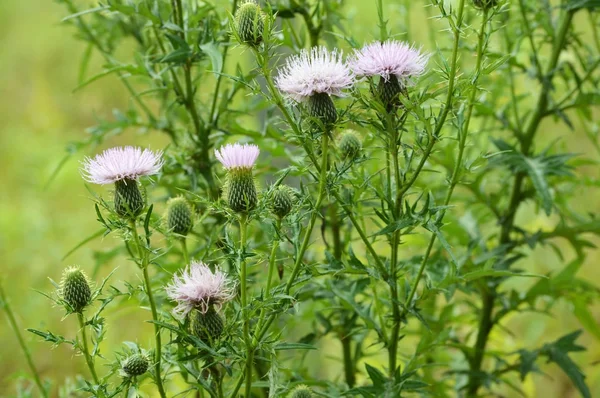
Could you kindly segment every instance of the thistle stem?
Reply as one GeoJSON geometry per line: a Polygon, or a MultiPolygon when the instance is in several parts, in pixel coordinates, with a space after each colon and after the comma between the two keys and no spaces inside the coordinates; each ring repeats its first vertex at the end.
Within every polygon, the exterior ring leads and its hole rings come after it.
{"type": "Polygon", "coordinates": [[[182,251],[184,262],[187,266],[190,263],[189,254],[187,246],[187,239],[185,238],[180,239],[182,251]]]}
{"type": "Polygon", "coordinates": [[[96,372],[94,363],[89,351],[86,332],[86,323],[83,316],[82,312],[78,312],[77,314],[81,332],[82,347],[82,351],[91,374],[96,385],[100,385],[100,382],[96,372]]]}
{"type": "Polygon", "coordinates": [[[44,398],[49,397],[48,393],[44,387],[37,369],[32,359],[31,353],[28,348],[17,324],[16,319],[6,296],[1,283],[0,284],[0,307],[3,307],[10,325],[16,336],[20,346],[26,358],[29,367],[34,378],[35,382],[44,398]]]}
{"type": "Polygon", "coordinates": [[[155,359],[154,363],[155,367],[155,380],[161,397],[166,398],[161,375],[162,344],[161,343],[160,326],[155,322],[158,322],[158,314],[152,290],[148,272],[149,259],[147,253],[140,245],[140,241],[136,226],[135,220],[130,220],[130,225],[140,261],[144,280],[144,286],[151,309],[152,317],[154,322],[155,340],[155,359]]]}
{"type": "Polygon", "coordinates": [[[240,271],[241,293],[242,314],[243,322],[243,334],[247,352],[247,356],[245,366],[245,396],[249,398],[251,393],[252,383],[253,355],[253,349],[250,338],[249,323],[249,312],[247,294],[247,266],[245,257],[247,234],[247,214],[242,214],[239,219],[240,235],[240,248],[239,261],[240,271]]]}

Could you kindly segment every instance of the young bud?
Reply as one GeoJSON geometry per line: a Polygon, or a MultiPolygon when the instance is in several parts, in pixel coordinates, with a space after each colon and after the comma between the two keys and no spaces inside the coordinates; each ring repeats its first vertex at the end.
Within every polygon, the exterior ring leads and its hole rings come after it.
{"type": "Polygon", "coordinates": [[[122,217],[135,218],[140,215],[145,205],[145,200],[139,188],[137,180],[126,179],[115,181],[115,189],[114,204],[116,213],[122,217]]]}
{"type": "Polygon", "coordinates": [[[390,112],[395,110],[399,108],[402,104],[398,96],[404,91],[398,79],[395,75],[390,75],[387,80],[383,77],[380,78],[379,84],[377,88],[377,94],[381,103],[385,106],[387,111],[390,112]]]}
{"type": "Polygon", "coordinates": [[[167,203],[167,223],[168,229],[177,234],[186,236],[193,226],[193,212],[191,207],[186,199],[182,197],[171,198],[167,203]]]}
{"type": "Polygon", "coordinates": [[[338,148],[342,159],[346,159],[351,160],[355,159],[359,154],[362,148],[362,144],[360,139],[353,130],[347,130],[341,134],[338,144],[338,148]]]}
{"type": "Polygon", "coordinates": [[[206,343],[217,340],[222,334],[224,327],[223,321],[219,314],[215,310],[211,304],[206,314],[199,310],[194,310],[191,316],[191,326],[193,334],[197,336],[201,340],[206,343]]]}
{"type": "Polygon", "coordinates": [[[498,5],[498,0],[473,0],[473,2],[474,6],[481,9],[488,10],[498,5]]]}
{"type": "Polygon", "coordinates": [[[264,26],[264,16],[259,6],[252,0],[248,0],[248,1],[240,5],[235,15],[234,21],[237,34],[242,43],[252,46],[257,46],[261,43],[264,26]]]}
{"type": "Polygon", "coordinates": [[[70,306],[72,311],[77,312],[82,312],[85,307],[90,303],[91,297],[91,289],[86,275],[78,267],[70,267],[64,271],[60,287],[60,294],[63,300],[70,306]]]}
{"type": "Polygon", "coordinates": [[[256,207],[258,201],[256,188],[253,175],[252,174],[252,169],[242,168],[228,170],[227,179],[225,192],[228,205],[234,212],[241,213],[245,213],[251,211],[256,207]]]}
{"type": "Polygon", "coordinates": [[[336,122],[337,118],[337,111],[333,101],[327,93],[316,93],[309,97],[308,102],[308,114],[312,117],[318,119],[327,127],[331,126],[336,122]]]}
{"type": "Polygon", "coordinates": [[[283,218],[288,215],[291,210],[293,205],[293,201],[291,189],[287,186],[283,185],[280,185],[273,190],[271,200],[271,207],[273,214],[280,218],[283,218]]]}
{"type": "Polygon", "coordinates": [[[290,393],[289,398],[312,398],[313,396],[311,389],[308,386],[304,385],[299,385],[290,393]]]}
{"type": "Polygon", "coordinates": [[[125,374],[130,377],[139,376],[145,373],[148,369],[149,365],[149,361],[144,355],[140,354],[134,354],[125,360],[122,365],[122,369],[125,374]]]}

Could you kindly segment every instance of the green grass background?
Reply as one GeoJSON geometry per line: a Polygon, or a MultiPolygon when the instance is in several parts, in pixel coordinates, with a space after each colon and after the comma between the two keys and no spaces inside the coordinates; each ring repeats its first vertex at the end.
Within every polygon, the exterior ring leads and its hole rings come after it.
{"type": "MultiPolygon", "coordinates": [[[[75,318],[61,320],[62,312],[34,290],[50,291],[49,277],[58,280],[64,266],[76,264],[91,272],[94,263],[93,254],[95,248],[116,244],[114,237],[108,237],[105,242],[97,241],[81,249],[64,261],[62,257],[83,238],[98,230],[92,203],[78,172],[79,162],[85,154],[75,154],[46,189],[46,183],[63,157],[67,142],[85,137],[87,128],[97,123],[97,118],[110,118],[113,108],[126,108],[130,99],[116,77],[109,77],[74,93],[72,89],[77,85],[78,63],[85,46],[74,38],[73,30],[60,22],[66,14],[59,4],[49,1],[23,0],[4,0],[0,6],[0,173],[0,275],[21,328],[31,327],[52,330],[72,338],[76,330],[75,318]]],[[[581,327],[568,304],[559,302],[551,316],[526,314],[513,316],[504,324],[514,335],[497,330],[491,337],[493,343],[506,349],[537,346],[540,340],[548,341],[581,327]]],[[[26,333],[35,361],[43,377],[62,383],[79,372],[86,374],[83,359],[66,346],[51,349],[49,345],[26,333]]],[[[135,341],[147,347],[151,346],[151,326],[144,323],[133,299],[130,304],[108,310],[107,354],[124,340],[135,341]]],[[[5,318],[0,316],[0,396],[15,396],[20,377],[28,373],[25,361],[5,318]]],[[[558,398],[578,396],[568,379],[554,366],[541,366],[546,375],[529,377],[524,387],[530,397],[558,398]]],[[[600,351],[599,336],[585,332],[580,342],[589,350],[574,356],[586,374],[594,396],[600,396],[600,351]]],[[[375,6],[372,1],[352,0],[347,8],[354,36],[368,40],[377,34],[375,6]]],[[[579,125],[574,132],[550,122],[543,125],[547,142],[558,137],[567,137],[563,144],[567,150],[596,157],[579,125]]],[[[317,354],[322,362],[314,371],[324,377],[338,377],[341,372],[338,347],[333,342],[317,354]]],[[[108,141],[107,146],[132,143],[159,148],[167,142],[159,133],[142,134],[134,131],[128,131],[108,141]]],[[[537,249],[527,264],[530,271],[544,273],[564,266],[548,249],[537,249]]],[[[102,271],[118,266],[114,280],[135,280],[137,274],[129,262],[120,257],[102,271]]],[[[592,252],[579,274],[592,283],[598,280],[598,252],[592,252]]],[[[583,210],[597,212],[596,189],[576,193],[583,210]]],[[[530,216],[531,207],[518,215],[530,228],[550,226],[557,220],[530,216]]],[[[421,9],[414,13],[411,31],[415,40],[427,41],[418,20],[424,17],[421,9]]],[[[398,8],[392,4],[388,9],[393,27],[403,22],[395,19],[398,8]]],[[[587,167],[581,171],[587,178],[598,178],[597,168],[587,167]]],[[[597,305],[592,313],[596,321],[600,316],[600,309],[597,305]]],[[[93,61],[97,71],[101,63],[99,57],[93,61]]],[[[505,396],[517,396],[514,392],[507,391],[505,396]]]]}

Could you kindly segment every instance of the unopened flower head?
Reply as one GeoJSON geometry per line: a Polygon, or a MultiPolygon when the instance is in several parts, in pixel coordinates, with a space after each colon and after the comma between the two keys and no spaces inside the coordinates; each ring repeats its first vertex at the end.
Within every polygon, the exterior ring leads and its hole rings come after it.
{"type": "Polygon", "coordinates": [[[394,75],[403,86],[407,85],[410,78],[419,76],[424,72],[426,64],[428,60],[428,55],[423,54],[417,49],[406,43],[394,40],[389,40],[383,43],[379,42],[368,44],[361,49],[355,51],[354,55],[350,61],[351,68],[357,76],[364,77],[381,76],[386,82],[394,75]]]}
{"type": "Polygon", "coordinates": [[[184,317],[191,311],[196,309],[205,315],[213,305],[218,310],[221,308],[222,304],[230,300],[234,297],[234,286],[224,273],[217,269],[213,273],[208,266],[201,262],[192,262],[186,270],[182,271],[181,275],[175,275],[171,284],[166,289],[168,296],[179,304],[173,312],[184,317]]]}
{"type": "Polygon", "coordinates": [[[142,176],[153,175],[159,172],[163,164],[162,155],[162,151],[154,152],[148,149],[142,149],[137,147],[127,146],[107,149],[102,153],[93,158],[86,158],[83,163],[82,174],[86,181],[97,184],[109,184],[124,180],[135,180],[142,176]]]}
{"type": "Polygon", "coordinates": [[[302,50],[299,54],[289,57],[286,64],[282,69],[276,79],[276,83],[279,89],[289,97],[298,102],[304,101],[316,94],[323,94],[339,96],[343,96],[343,90],[351,87],[354,81],[354,77],[349,67],[342,59],[342,52],[330,51],[324,47],[316,47],[309,50],[302,50]]]}
{"type": "Polygon", "coordinates": [[[239,168],[252,169],[260,153],[258,146],[251,144],[244,144],[236,143],[234,144],[228,144],[215,151],[215,156],[227,170],[239,168]]]}

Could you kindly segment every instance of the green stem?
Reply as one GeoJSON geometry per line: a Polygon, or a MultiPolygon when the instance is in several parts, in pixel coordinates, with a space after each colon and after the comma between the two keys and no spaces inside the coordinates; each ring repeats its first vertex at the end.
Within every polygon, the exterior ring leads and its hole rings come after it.
{"type": "Polygon", "coordinates": [[[144,286],[148,299],[151,308],[152,318],[154,322],[155,342],[155,359],[154,363],[155,369],[155,380],[161,397],[166,398],[161,375],[162,345],[160,331],[160,326],[155,322],[159,321],[157,309],[152,290],[148,272],[149,259],[147,253],[140,245],[140,241],[136,226],[135,220],[130,220],[130,226],[132,231],[133,239],[135,243],[140,261],[144,280],[144,286]]]}
{"type": "Polygon", "coordinates": [[[187,239],[185,238],[181,238],[183,239],[180,239],[182,250],[183,257],[185,265],[187,265],[190,263],[189,254],[187,246],[187,239]]]}
{"type": "Polygon", "coordinates": [[[346,382],[351,389],[354,386],[356,381],[355,378],[354,364],[352,358],[352,349],[351,344],[352,338],[347,334],[339,337],[342,345],[345,378],[346,382]]]}
{"type": "Polygon", "coordinates": [[[10,325],[16,336],[20,346],[26,358],[29,367],[36,383],[43,397],[48,398],[48,393],[44,387],[37,369],[32,359],[31,353],[28,348],[17,324],[16,319],[8,301],[1,283],[0,284],[0,307],[3,307],[10,325]]]}
{"type": "Polygon", "coordinates": [[[247,214],[242,214],[239,219],[240,235],[240,248],[239,261],[240,271],[241,293],[242,316],[243,322],[243,332],[247,355],[245,366],[245,396],[249,398],[251,397],[253,360],[253,348],[250,338],[249,321],[249,311],[247,295],[247,266],[245,257],[247,234],[247,214]]]}
{"type": "Polygon", "coordinates": [[[82,346],[83,344],[82,350],[87,364],[94,381],[96,385],[100,385],[100,382],[96,372],[93,360],[89,352],[88,344],[87,340],[86,329],[85,321],[82,313],[78,312],[77,314],[81,332],[82,346]]]}

